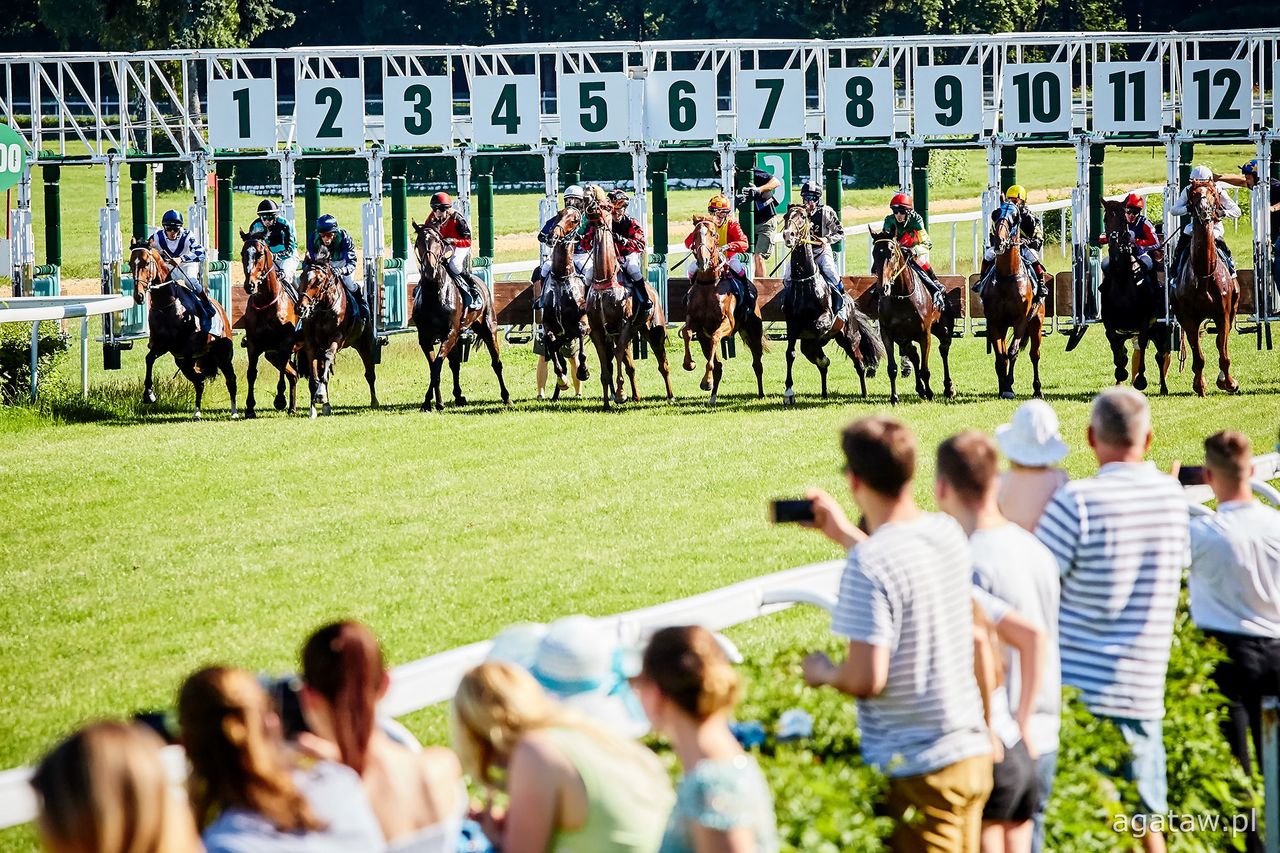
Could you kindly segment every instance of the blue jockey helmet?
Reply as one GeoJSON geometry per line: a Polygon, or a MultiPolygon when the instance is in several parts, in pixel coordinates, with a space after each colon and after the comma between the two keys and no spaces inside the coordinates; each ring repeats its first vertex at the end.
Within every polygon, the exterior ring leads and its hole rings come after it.
{"type": "Polygon", "coordinates": [[[321,234],[329,233],[337,231],[339,227],[337,219],[332,215],[326,214],[319,217],[317,221],[317,232],[321,234]]]}
{"type": "Polygon", "coordinates": [[[170,209],[163,214],[162,223],[163,227],[176,226],[181,227],[183,223],[183,219],[180,213],[175,210],[170,209]]]}

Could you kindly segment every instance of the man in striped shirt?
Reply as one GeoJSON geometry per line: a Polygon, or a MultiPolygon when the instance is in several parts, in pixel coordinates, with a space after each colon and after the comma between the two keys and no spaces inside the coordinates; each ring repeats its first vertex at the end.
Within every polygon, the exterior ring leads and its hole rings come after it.
{"type": "MultiPolygon", "coordinates": [[[[1094,715],[1112,721],[1131,748],[1126,774],[1136,782],[1143,807],[1149,814],[1167,813],[1166,757],[1162,740],[1165,682],[1182,570],[1189,562],[1188,509],[1179,483],[1143,460],[1153,438],[1149,408],[1144,396],[1130,389],[1117,387],[1103,392],[1093,402],[1087,438],[1100,466],[1096,477],[1069,482],[1056,493],[1043,514],[1036,535],[1056,557],[1062,580],[1059,629],[1062,681],[1081,690],[1084,703],[1094,715]]],[[[1161,834],[1149,831],[1142,839],[1147,851],[1165,850],[1161,834]]]]}
{"type": "Polygon", "coordinates": [[[992,746],[973,669],[972,562],[965,534],[957,523],[947,515],[922,512],[915,504],[911,483],[915,471],[916,441],[908,428],[890,417],[876,416],[856,420],[842,434],[850,493],[864,515],[869,536],[849,522],[836,500],[819,490],[811,490],[816,528],[849,551],[831,629],[849,640],[846,658],[837,665],[821,653],[808,656],[803,665],[805,681],[812,686],[828,685],[857,698],[863,758],[889,775],[888,810],[899,820],[912,813],[917,817],[899,824],[892,839],[893,850],[978,853],[983,808],[992,788],[992,746]]]}

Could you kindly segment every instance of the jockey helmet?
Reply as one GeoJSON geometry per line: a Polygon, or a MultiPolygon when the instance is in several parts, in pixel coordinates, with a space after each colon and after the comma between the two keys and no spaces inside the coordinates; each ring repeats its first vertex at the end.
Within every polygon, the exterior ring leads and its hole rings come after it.
{"type": "Polygon", "coordinates": [[[316,226],[318,234],[322,234],[335,232],[339,229],[338,220],[332,214],[324,214],[318,218],[316,226]]]}
{"type": "Polygon", "coordinates": [[[811,181],[807,180],[802,184],[800,193],[802,200],[807,202],[810,201],[819,202],[822,198],[822,191],[820,187],[811,181]]]}
{"type": "Polygon", "coordinates": [[[178,211],[170,209],[163,214],[162,221],[162,226],[166,228],[172,227],[181,227],[183,224],[183,219],[181,215],[178,211]]]}
{"type": "Polygon", "coordinates": [[[1190,174],[1190,179],[1194,181],[1208,181],[1213,180],[1213,172],[1208,166],[1201,164],[1193,168],[1190,174]]]}
{"type": "Polygon", "coordinates": [[[584,200],[585,196],[584,192],[581,186],[574,184],[565,189],[564,194],[564,199],[567,201],[571,199],[584,200]]]}
{"type": "Polygon", "coordinates": [[[609,200],[615,203],[621,202],[625,203],[629,201],[628,193],[622,188],[619,187],[612,190],[608,193],[609,200]]]}
{"type": "Polygon", "coordinates": [[[731,204],[728,198],[721,193],[718,193],[709,200],[707,209],[709,213],[714,214],[722,213],[727,214],[731,209],[731,204]]]}
{"type": "Polygon", "coordinates": [[[1022,185],[1018,184],[1014,184],[1007,189],[1005,193],[1005,198],[1009,200],[1019,200],[1025,202],[1027,198],[1027,189],[1022,185]]]}
{"type": "Polygon", "coordinates": [[[1250,176],[1255,178],[1259,177],[1258,170],[1258,161],[1254,159],[1240,166],[1241,173],[1246,176],[1250,176]]]}
{"type": "Polygon", "coordinates": [[[449,209],[453,201],[451,197],[447,192],[442,191],[436,193],[431,197],[430,204],[432,211],[440,211],[449,209]]]}
{"type": "Polygon", "coordinates": [[[279,207],[273,199],[263,199],[259,204],[257,208],[257,212],[259,216],[268,215],[279,215],[279,207]]]}
{"type": "Polygon", "coordinates": [[[1136,193],[1130,192],[1124,200],[1126,210],[1142,211],[1145,206],[1145,199],[1136,193]]]}
{"type": "Polygon", "coordinates": [[[913,207],[913,200],[911,196],[905,193],[899,192],[894,195],[890,201],[890,207],[895,213],[899,212],[899,208],[904,208],[903,212],[909,212],[913,207]]]}

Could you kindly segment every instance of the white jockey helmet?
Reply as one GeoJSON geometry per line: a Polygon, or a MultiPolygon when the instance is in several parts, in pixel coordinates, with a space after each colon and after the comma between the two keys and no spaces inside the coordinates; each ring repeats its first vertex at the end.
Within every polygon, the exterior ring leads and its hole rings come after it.
{"type": "Polygon", "coordinates": [[[1190,179],[1198,181],[1213,180],[1213,171],[1206,165],[1198,165],[1190,172],[1190,179]]]}
{"type": "Polygon", "coordinates": [[[583,188],[580,186],[575,184],[566,188],[563,195],[565,200],[574,199],[584,200],[585,196],[583,188]]]}

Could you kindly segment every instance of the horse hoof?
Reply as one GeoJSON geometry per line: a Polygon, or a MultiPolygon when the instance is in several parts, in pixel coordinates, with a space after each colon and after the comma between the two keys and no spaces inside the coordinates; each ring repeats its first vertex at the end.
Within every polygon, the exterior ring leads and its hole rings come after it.
{"type": "Polygon", "coordinates": [[[467,400],[464,396],[459,395],[454,397],[454,406],[463,406],[467,405],[467,400]]]}
{"type": "Polygon", "coordinates": [[[563,377],[557,377],[557,388],[562,391],[567,390],[569,386],[569,382],[563,377]]]}
{"type": "Polygon", "coordinates": [[[577,373],[577,377],[579,382],[586,382],[589,378],[589,374],[588,369],[584,367],[579,369],[577,373]]]}
{"type": "Polygon", "coordinates": [[[273,403],[274,407],[277,411],[283,411],[286,407],[286,401],[283,395],[280,395],[275,398],[273,403]]]}
{"type": "Polygon", "coordinates": [[[508,406],[513,405],[509,394],[504,394],[502,398],[502,403],[508,406]]]}
{"type": "Polygon", "coordinates": [[[1143,376],[1136,376],[1133,381],[1133,387],[1139,391],[1144,391],[1148,385],[1146,378],[1143,376]]]}
{"type": "Polygon", "coordinates": [[[255,409],[246,409],[244,415],[245,420],[252,419],[256,419],[257,415],[255,409]]]}
{"type": "Polygon", "coordinates": [[[442,402],[437,402],[434,409],[438,412],[443,412],[444,408],[442,402]]]}
{"type": "Polygon", "coordinates": [[[892,394],[890,398],[890,404],[895,407],[899,402],[899,398],[897,394],[892,394]]]}
{"type": "Polygon", "coordinates": [[[142,399],[144,404],[154,404],[157,402],[157,398],[153,390],[148,389],[144,391],[142,399]]]}
{"type": "Polygon", "coordinates": [[[715,407],[717,403],[716,395],[713,394],[709,399],[709,407],[715,407]]]}
{"type": "Polygon", "coordinates": [[[948,387],[944,392],[944,397],[949,400],[956,398],[956,391],[952,388],[948,387]]]}
{"type": "Polygon", "coordinates": [[[197,409],[193,414],[192,420],[197,421],[202,420],[202,413],[197,409]]]}
{"type": "Polygon", "coordinates": [[[315,407],[311,406],[309,413],[309,417],[312,419],[316,419],[318,417],[318,413],[315,407]]]}
{"type": "Polygon", "coordinates": [[[325,402],[322,407],[322,414],[327,416],[331,415],[332,411],[330,404],[327,402],[325,402]]]}
{"type": "Polygon", "coordinates": [[[710,381],[704,379],[699,386],[700,390],[707,391],[711,390],[712,386],[710,381]]]}
{"type": "Polygon", "coordinates": [[[241,419],[241,414],[233,409],[230,414],[231,420],[236,420],[241,419]]]}
{"type": "Polygon", "coordinates": [[[425,401],[420,407],[420,412],[430,412],[432,409],[431,404],[425,401]]]}
{"type": "Polygon", "coordinates": [[[871,367],[873,368],[867,368],[866,373],[866,379],[874,379],[877,373],[877,368],[871,367]]]}
{"type": "Polygon", "coordinates": [[[1000,391],[999,398],[1009,400],[1017,398],[1013,391],[1000,391]]]}
{"type": "Polygon", "coordinates": [[[695,368],[695,364],[691,361],[685,361],[682,366],[685,371],[692,372],[695,368]]]}

